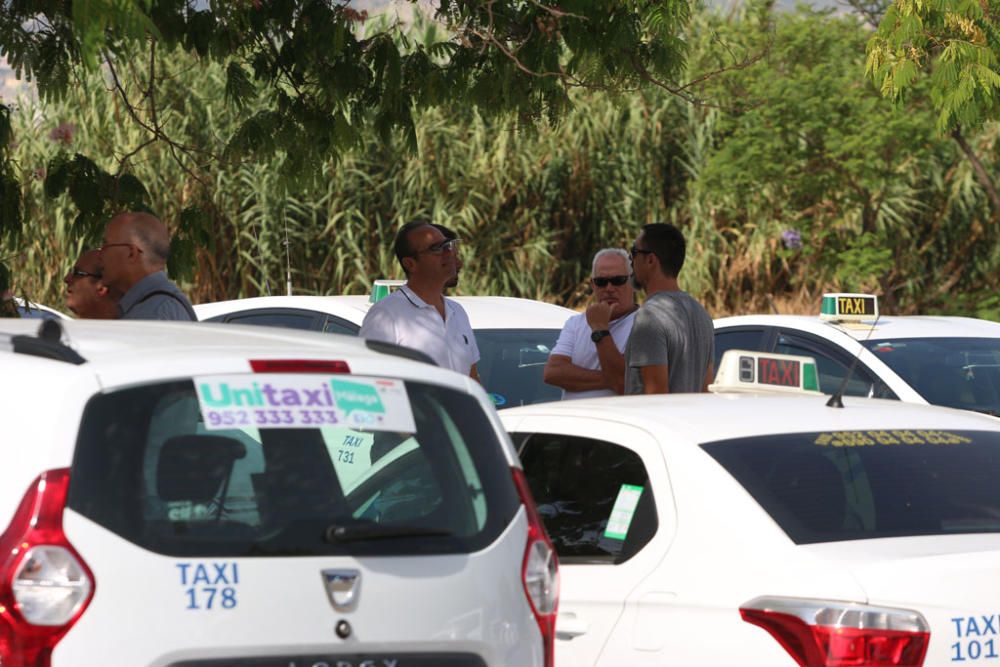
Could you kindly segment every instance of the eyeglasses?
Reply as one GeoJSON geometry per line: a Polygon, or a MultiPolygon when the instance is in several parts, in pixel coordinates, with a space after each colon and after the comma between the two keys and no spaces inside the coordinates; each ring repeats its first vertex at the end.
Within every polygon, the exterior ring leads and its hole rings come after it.
{"type": "Polygon", "coordinates": [[[71,270],[71,275],[74,277],[92,277],[98,279],[102,279],[102,274],[95,272],[89,272],[78,268],[74,266],[71,270]]]}
{"type": "Polygon", "coordinates": [[[603,288],[610,284],[616,286],[622,286],[628,281],[629,277],[626,275],[616,275],[618,276],[602,277],[595,277],[591,279],[596,287],[603,288]]]}
{"type": "Polygon", "coordinates": [[[132,243],[106,243],[96,249],[99,253],[104,251],[109,248],[116,247],[125,247],[125,246],[134,248],[137,252],[141,253],[143,252],[142,248],[132,243]]]}
{"type": "Polygon", "coordinates": [[[432,245],[425,249],[415,252],[415,255],[425,254],[440,255],[446,252],[456,252],[460,239],[450,239],[432,245]]]}
{"type": "Polygon", "coordinates": [[[636,254],[655,254],[653,250],[639,249],[633,245],[630,250],[630,258],[634,261],[636,254]]]}

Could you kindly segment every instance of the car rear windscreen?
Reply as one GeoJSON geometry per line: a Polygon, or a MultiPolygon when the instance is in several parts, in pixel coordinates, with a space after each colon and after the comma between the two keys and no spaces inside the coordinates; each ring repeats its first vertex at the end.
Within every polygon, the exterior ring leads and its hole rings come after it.
{"type": "Polygon", "coordinates": [[[797,544],[905,536],[1000,532],[1000,431],[885,430],[798,433],[734,439],[705,444],[701,447],[729,472],[797,544]]]}
{"type": "Polygon", "coordinates": [[[195,379],[139,386],[95,396],[85,410],[72,470],[68,506],[132,543],[161,554],[181,556],[306,556],[332,554],[383,555],[467,553],[484,548],[498,537],[520,508],[510,469],[493,426],[473,396],[439,386],[394,380],[343,378],[288,376],[280,387],[266,374],[224,377],[230,384],[195,379]],[[397,392],[393,402],[375,394],[384,384],[397,392]],[[335,412],[330,406],[333,396],[347,412],[335,412]]]}

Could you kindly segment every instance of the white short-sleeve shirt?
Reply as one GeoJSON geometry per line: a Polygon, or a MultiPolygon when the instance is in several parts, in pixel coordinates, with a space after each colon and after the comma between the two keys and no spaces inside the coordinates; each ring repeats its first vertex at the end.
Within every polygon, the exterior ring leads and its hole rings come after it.
{"type": "MultiPolygon", "coordinates": [[[[582,313],[572,317],[566,322],[550,355],[569,356],[573,365],[592,370],[600,370],[600,364],[595,343],[591,339],[592,330],[586,320],[586,315],[582,313]]],[[[610,322],[609,331],[618,351],[623,352],[629,337],[637,310],[610,322]]],[[[610,388],[577,392],[563,390],[563,400],[616,395],[610,388]]]]}
{"type": "Polygon", "coordinates": [[[473,364],[478,362],[480,354],[467,314],[459,304],[449,299],[444,298],[446,318],[442,318],[434,306],[426,303],[410,289],[404,285],[371,307],[364,319],[359,333],[359,337],[393,343],[418,350],[428,355],[440,366],[468,375],[473,364]]]}

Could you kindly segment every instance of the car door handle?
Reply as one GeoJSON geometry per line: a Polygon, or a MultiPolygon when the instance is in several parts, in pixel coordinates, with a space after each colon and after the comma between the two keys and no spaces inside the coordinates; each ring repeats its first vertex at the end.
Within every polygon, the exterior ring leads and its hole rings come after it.
{"type": "Polygon", "coordinates": [[[556,628],[556,638],[562,640],[570,640],[578,636],[585,634],[589,631],[589,624],[585,620],[580,618],[574,612],[562,612],[557,615],[556,628]]]}

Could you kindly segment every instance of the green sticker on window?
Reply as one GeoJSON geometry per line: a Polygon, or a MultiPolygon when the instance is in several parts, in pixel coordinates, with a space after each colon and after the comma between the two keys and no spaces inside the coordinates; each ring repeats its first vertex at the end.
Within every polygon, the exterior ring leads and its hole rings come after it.
{"type": "Polygon", "coordinates": [[[624,540],[634,516],[643,488],[636,485],[622,484],[615,502],[603,537],[611,539],[624,540]]]}

